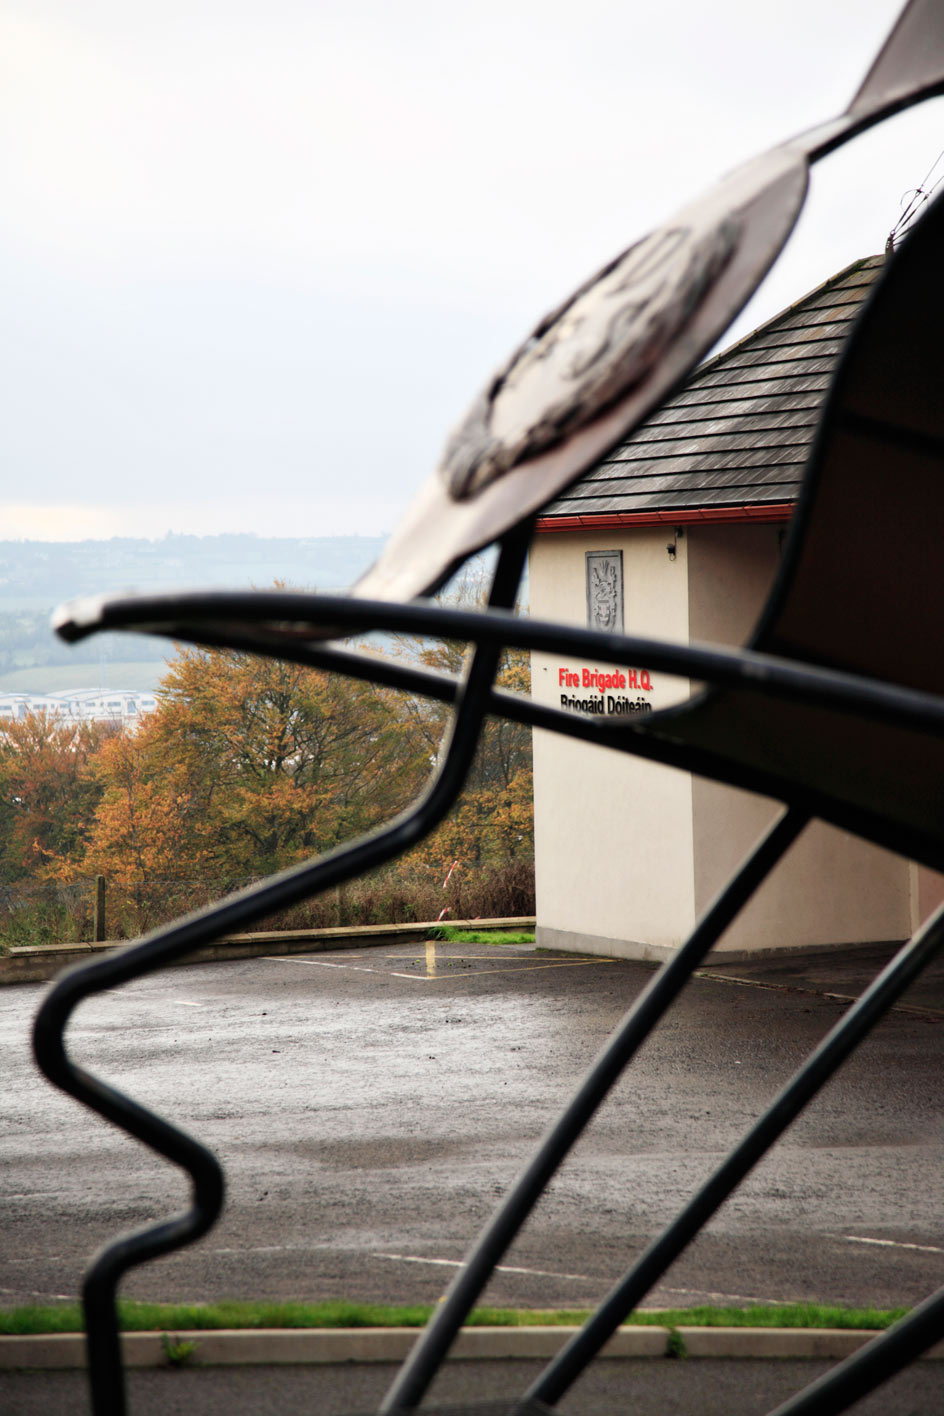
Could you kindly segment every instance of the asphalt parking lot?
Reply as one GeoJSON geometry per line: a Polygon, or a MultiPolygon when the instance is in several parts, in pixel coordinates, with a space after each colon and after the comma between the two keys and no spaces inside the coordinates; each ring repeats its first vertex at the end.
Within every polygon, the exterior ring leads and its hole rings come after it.
{"type": "MultiPolygon", "coordinates": [[[[226,1216],[202,1244],[129,1277],[126,1293],[162,1299],[346,1297],[389,1302],[436,1301],[470,1242],[601,1044],[650,975],[642,964],[537,954],[531,947],[408,946],[175,968],[83,1005],[69,1034],[75,1057],[210,1142],[230,1177],[226,1216]]],[[[911,1304],[944,1279],[942,1223],[941,975],[936,969],[881,1026],[650,1295],[649,1306],[804,1299],[846,1303],[911,1304]]],[[[661,1224],[669,1220],[880,963],[875,950],[857,957],[722,970],[696,980],[641,1052],[508,1255],[486,1296],[494,1304],[584,1307],[599,1297],[661,1224]]],[[[186,1189],[178,1174],[50,1089],[33,1068],[27,1049],[29,1024],[42,990],[26,984],[0,992],[0,1051],[7,1083],[0,1105],[5,1162],[0,1181],[6,1237],[0,1261],[0,1300],[5,1305],[73,1296],[88,1256],[108,1237],[166,1214],[183,1203],[186,1189]]]]}
{"type": "MultiPolygon", "coordinates": [[[[560,1402],[561,1416],[617,1416],[628,1411],[637,1416],[756,1416],[768,1412],[821,1375],[830,1365],[814,1361],[643,1360],[598,1362],[560,1402]]],[[[132,1416],[252,1416],[275,1411],[281,1416],[331,1416],[375,1412],[397,1369],[385,1364],[348,1364],[342,1367],[198,1368],[178,1370],[131,1371],[127,1381],[132,1416]]],[[[513,1397],[539,1375],[538,1363],[514,1361],[486,1363],[448,1362],[430,1396],[443,1404],[429,1412],[433,1416],[455,1404],[458,1416],[474,1416],[475,1408],[461,1402],[496,1402],[480,1416],[510,1416],[513,1397]]],[[[79,1413],[88,1410],[84,1373],[0,1374],[0,1395],[10,1416],[48,1416],[52,1413],[79,1413]]],[[[930,1416],[941,1409],[942,1363],[928,1361],[910,1369],[855,1406],[855,1416],[930,1416]]]]}

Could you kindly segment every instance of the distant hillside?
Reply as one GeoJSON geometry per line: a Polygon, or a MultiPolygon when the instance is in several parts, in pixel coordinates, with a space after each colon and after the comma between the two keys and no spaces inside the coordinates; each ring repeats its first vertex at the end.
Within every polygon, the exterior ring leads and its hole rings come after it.
{"type": "Polygon", "coordinates": [[[49,614],[59,603],[83,594],[132,589],[155,590],[208,586],[228,588],[268,587],[278,578],[297,588],[330,590],[347,589],[379,554],[385,539],[376,537],[272,538],[232,534],[204,537],[171,534],[158,541],[126,538],[69,542],[0,541],[0,688],[37,692],[99,683],[123,686],[121,664],[137,665],[136,678],[149,677],[141,664],[152,664],[155,683],[171,646],[146,636],[107,634],[71,647],[60,643],[49,629],[49,614]]]}
{"type": "Polygon", "coordinates": [[[49,609],[62,600],[89,593],[130,588],[159,589],[203,585],[243,587],[249,584],[268,586],[277,578],[308,588],[327,590],[348,588],[378,555],[385,538],[353,536],[314,538],[266,538],[244,533],[202,537],[170,534],[159,540],[123,538],[69,542],[0,541],[0,610],[10,607],[6,602],[48,602],[49,609]]]}

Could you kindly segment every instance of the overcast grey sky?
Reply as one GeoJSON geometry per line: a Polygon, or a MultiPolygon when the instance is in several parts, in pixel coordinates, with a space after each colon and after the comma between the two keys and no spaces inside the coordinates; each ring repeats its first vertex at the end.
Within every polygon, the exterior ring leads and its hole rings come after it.
{"type": "MultiPolygon", "coordinates": [[[[300,535],[387,531],[435,462],[445,435],[489,373],[538,318],[598,266],[740,160],[843,109],[900,8],[899,0],[512,0],[395,0],[0,0],[0,189],[0,305],[2,385],[0,539],[239,531],[300,535]]],[[[857,257],[881,251],[904,194],[922,181],[944,146],[944,109],[937,99],[865,136],[814,169],[811,198],[789,250],[735,331],[742,334],[857,257]]]]}

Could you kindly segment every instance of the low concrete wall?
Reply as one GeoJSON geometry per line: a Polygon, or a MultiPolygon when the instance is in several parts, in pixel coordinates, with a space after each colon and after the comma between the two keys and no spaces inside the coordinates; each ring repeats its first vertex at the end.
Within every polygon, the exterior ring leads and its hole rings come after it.
{"type": "MultiPolygon", "coordinates": [[[[424,941],[438,925],[436,921],[397,925],[354,926],[292,931],[267,931],[222,937],[216,943],[193,952],[177,962],[185,965],[267,955],[321,952],[424,941]]],[[[16,948],[0,958],[0,984],[47,982],[70,965],[100,954],[132,946],[128,941],[107,941],[100,943],[16,948]]],[[[510,917],[484,920],[448,920],[449,928],[491,931],[534,929],[535,917],[510,917]]]]}
{"type": "MultiPolygon", "coordinates": [[[[403,1361],[417,1341],[418,1329],[392,1329],[174,1331],[174,1339],[197,1343],[196,1363],[202,1366],[363,1363],[403,1361]]],[[[682,1327],[677,1330],[689,1357],[734,1359],[781,1358],[840,1360],[849,1356],[877,1335],[873,1332],[838,1330],[682,1327]]],[[[449,1356],[453,1360],[550,1360],[579,1329],[572,1327],[524,1327],[462,1329],[449,1356]]],[[[0,1370],[57,1370],[82,1368],[86,1365],[85,1340],[79,1333],[29,1336],[0,1336],[0,1370]]],[[[611,1359],[665,1358],[671,1354],[670,1329],[658,1326],[621,1326],[604,1347],[600,1357],[611,1359]]],[[[129,1368],[168,1366],[160,1333],[127,1333],[122,1335],[123,1359],[129,1368]]],[[[926,1358],[944,1360],[943,1342],[923,1354],[926,1358]]]]}

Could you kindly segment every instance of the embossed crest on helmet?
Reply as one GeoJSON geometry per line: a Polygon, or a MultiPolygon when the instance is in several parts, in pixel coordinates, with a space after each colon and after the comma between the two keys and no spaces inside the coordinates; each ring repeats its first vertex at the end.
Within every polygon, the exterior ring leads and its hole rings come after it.
{"type": "Polygon", "coordinates": [[[542,322],[493,381],[449,441],[440,470],[452,499],[460,500],[472,496],[525,459],[548,448],[587,423],[644,380],[718,278],[737,245],[741,226],[730,216],[706,229],[666,227],[635,243],[542,322]]]}

